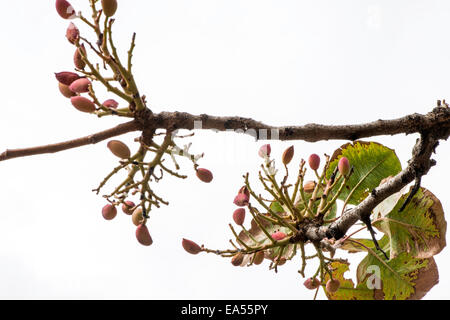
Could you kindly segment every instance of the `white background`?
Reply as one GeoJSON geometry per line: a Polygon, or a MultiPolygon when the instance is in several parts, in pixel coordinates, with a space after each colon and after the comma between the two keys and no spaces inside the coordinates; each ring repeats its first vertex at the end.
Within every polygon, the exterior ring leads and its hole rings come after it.
{"type": "MultiPolygon", "coordinates": [[[[450,54],[449,35],[450,1],[347,1],[187,0],[143,1],[120,1],[114,33],[122,54],[126,52],[132,32],[138,33],[135,53],[135,74],[141,92],[149,96],[149,103],[154,112],[175,110],[201,114],[248,116],[275,125],[298,125],[307,123],[344,124],[394,118],[416,112],[425,113],[431,110],[437,99],[450,98],[450,54]]],[[[261,143],[243,135],[202,131],[193,138],[193,151],[207,153],[200,165],[214,171],[214,181],[208,185],[195,179],[190,162],[183,162],[183,171],[191,176],[185,182],[167,178],[156,189],[169,201],[171,206],[152,212],[149,228],[155,243],[150,247],[142,247],[136,241],[130,217],[120,212],[114,221],[105,221],[101,216],[102,198],[90,192],[118,162],[106,148],[106,142],[60,153],[0,162],[0,298],[36,298],[239,299],[311,299],[313,293],[305,289],[298,273],[300,258],[282,267],[277,274],[268,270],[268,263],[250,268],[235,268],[227,260],[211,255],[188,255],[181,247],[182,236],[213,248],[226,248],[231,234],[227,226],[234,208],[232,200],[242,181],[242,174],[248,171],[254,179],[260,160],[256,153],[261,143]]],[[[53,72],[71,70],[73,48],[64,37],[68,23],[56,14],[53,1],[3,1],[0,6],[1,77],[0,149],[34,146],[78,137],[108,128],[123,121],[117,118],[103,119],[76,111],[58,91],[53,72]]],[[[430,188],[441,200],[445,210],[449,210],[448,181],[449,144],[443,142],[435,158],[438,163],[423,180],[423,186],[430,188]]],[[[440,273],[440,281],[425,298],[448,299],[450,252],[447,247],[436,259],[440,273]]],[[[395,149],[405,167],[417,135],[373,138],[395,149]]],[[[313,143],[294,142],[297,162],[312,152],[331,154],[343,141],[313,143]]],[[[87,0],[71,0],[74,7],[89,16],[87,0]]],[[[290,143],[272,142],[273,153],[277,158],[290,143]]],[[[138,134],[129,134],[120,138],[136,148],[132,141],[138,134]]],[[[85,36],[92,37],[79,21],[75,21],[85,36]]],[[[354,255],[349,258],[356,264],[364,256],[354,255]]],[[[96,85],[102,100],[108,98],[96,85]]],[[[308,276],[316,270],[310,266],[308,276]]]]}

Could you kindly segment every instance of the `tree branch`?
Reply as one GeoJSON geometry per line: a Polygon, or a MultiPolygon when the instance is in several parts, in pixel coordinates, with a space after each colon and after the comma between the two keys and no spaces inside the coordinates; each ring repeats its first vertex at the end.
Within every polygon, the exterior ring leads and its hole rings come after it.
{"type": "Polygon", "coordinates": [[[309,240],[315,242],[328,238],[340,239],[344,236],[348,229],[358,221],[367,218],[375,207],[389,196],[399,191],[415,179],[418,185],[422,176],[426,174],[436,162],[430,158],[440,139],[447,139],[450,133],[450,109],[444,100],[444,106],[438,100],[438,106],[425,115],[415,113],[401,118],[390,120],[380,120],[364,124],[348,125],[331,125],[309,124],[302,126],[290,126],[276,127],[267,125],[249,118],[237,117],[220,117],[203,114],[198,116],[182,112],[163,112],[155,115],[148,109],[136,111],[134,120],[104,131],[81,138],[59,143],[31,148],[7,150],[0,155],[0,161],[21,157],[39,154],[52,153],[91,144],[132,131],[142,131],[143,137],[148,131],[152,135],[156,129],[165,129],[171,131],[178,129],[210,129],[222,131],[231,130],[237,130],[253,136],[258,139],[303,140],[310,142],[335,139],[354,140],[365,137],[381,135],[408,134],[416,132],[421,134],[413,150],[413,155],[406,168],[386,183],[375,188],[368,197],[357,206],[345,212],[340,219],[327,226],[319,226],[316,221],[304,224],[293,239],[309,240]]]}
{"type": "Polygon", "coordinates": [[[42,154],[53,153],[69,149],[80,147],[85,145],[94,144],[109,138],[130,132],[139,130],[139,125],[134,121],[130,121],[117,126],[91,135],[76,139],[58,143],[35,147],[20,149],[15,149],[7,150],[0,155],[0,161],[3,161],[14,158],[42,154]]]}
{"type": "Polygon", "coordinates": [[[349,228],[359,220],[363,220],[366,216],[371,214],[372,210],[385,199],[391,195],[397,192],[414,180],[418,180],[429,171],[430,168],[436,164],[430,156],[434,153],[440,139],[447,139],[450,133],[450,129],[442,130],[442,128],[435,128],[434,130],[421,133],[421,137],[417,141],[414,147],[411,160],[409,162],[407,167],[395,176],[385,183],[372,190],[371,194],[357,206],[345,212],[341,218],[328,226],[320,226],[309,224],[304,226],[301,231],[304,238],[313,241],[319,241],[325,238],[332,238],[339,239],[343,237],[349,228]]]}
{"type": "Polygon", "coordinates": [[[240,130],[261,140],[269,139],[278,140],[302,140],[310,142],[314,142],[322,140],[349,140],[353,141],[362,138],[383,135],[408,134],[418,132],[423,132],[435,128],[440,127],[447,130],[450,128],[450,110],[446,105],[441,107],[438,101],[438,106],[426,115],[418,114],[417,113],[396,119],[388,120],[379,120],[363,124],[349,125],[333,125],[307,124],[303,126],[284,126],[278,127],[268,125],[250,118],[236,117],[222,117],[212,116],[204,114],[200,115],[194,115],[183,112],[164,112],[157,114],[148,114],[143,117],[137,119],[144,128],[163,129],[209,129],[221,131],[232,130],[240,130]],[[193,123],[196,122],[201,123],[201,128],[195,127],[193,123]]]}
{"type": "Polygon", "coordinates": [[[137,112],[135,120],[98,133],[77,139],[54,144],[22,149],[7,150],[0,155],[0,161],[20,157],[57,152],[90,144],[94,144],[100,141],[132,131],[144,131],[159,129],[173,130],[180,129],[209,129],[221,131],[231,130],[240,131],[253,136],[258,139],[301,140],[312,142],[323,140],[355,140],[360,138],[381,135],[393,135],[403,133],[407,134],[439,128],[442,132],[450,130],[450,108],[446,105],[441,107],[438,101],[438,106],[426,115],[414,113],[401,118],[389,120],[378,120],[370,123],[351,125],[333,125],[307,124],[303,126],[270,126],[258,121],[249,118],[237,117],[221,117],[206,115],[194,115],[183,112],[163,112],[156,114],[147,109],[137,112]],[[197,127],[195,122],[201,123],[197,127]]]}

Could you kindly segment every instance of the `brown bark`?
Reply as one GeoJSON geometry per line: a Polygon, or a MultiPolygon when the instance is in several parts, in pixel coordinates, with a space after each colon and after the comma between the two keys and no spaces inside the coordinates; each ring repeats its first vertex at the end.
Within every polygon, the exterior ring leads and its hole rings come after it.
{"type": "Polygon", "coordinates": [[[194,130],[199,128],[194,125],[201,123],[201,129],[208,129],[222,131],[231,130],[253,135],[258,139],[301,140],[312,142],[332,139],[355,140],[360,138],[385,135],[420,133],[421,136],[414,148],[412,157],[406,168],[386,183],[374,189],[368,197],[357,206],[348,211],[338,220],[328,226],[320,226],[315,222],[304,224],[296,238],[313,241],[319,241],[325,238],[333,238],[338,239],[344,236],[348,229],[358,221],[370,214],[377,205],[389,196],[399,191],[405,186],[415,180],[417,187],[420,183],[420,178],[428,172],[431,166],[435,164],[431,157],[439,141],[448,138],[450,131],[450,109],[446,104],[442,105],[438,101],[438,106],[425,115],[419,114],[412,114],[401,118],[389,120],[380,120],[363,124],[341,125],[331,125],[309,124],[302,126],[286,126],[278,127],[267,125],[252,119],[239,117],[221,117],[206,115],[194,115],[183,112],[163,112],[155,115],[147,109],[137,114],[135,120],[122,124],[110,129],[77,139],[54,144],[22,149],[7,150],[0,155],[0,161],[21,157],[47,153],[51,153],[96,143],[109,138],[133,131],[142,131],[144,136],[147,131],[153,132],[157,129],[165,129],[169,131],[180,129],[194,130]]]}

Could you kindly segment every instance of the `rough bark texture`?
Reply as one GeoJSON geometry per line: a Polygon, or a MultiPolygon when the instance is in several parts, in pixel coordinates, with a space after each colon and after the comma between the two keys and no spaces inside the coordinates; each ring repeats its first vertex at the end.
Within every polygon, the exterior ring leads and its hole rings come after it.
{"type": "Polygon", "coordinates": [[[200,115],[194,115],[183,112],[164,112],[156,114],[150,114],[146,119],[142,119],[141,123],[144,127],[182,129],[186,129],[190,130],[194,129],[194,121],[201,122],[203,129],[209,129],[221,131],[232,130],[239,130],[254,136],[258,139],[301,140],[312,142],[324,140],[356,140],[362,138],[383,135],[408,134],[418,132],[423,132],[438,127],[443,126],[448,130],[450,126],[450,109],[447,107],[438,107],[425,115],[415,113],[401,118],[389,120],[378,120],[370,123],[350,125],[333,125],[307,124],[303,126],[286,126],[278,127],[267,125],[263,123],[252,119],[240,117],[217,117],[204,114],[200,115]],[[267,136],[263,135],[267,132],[267,136]]]}
{"type": "Polygon", "coordinates": [[[32,155],[57,152],[68,149],[96,143],[109,138],[133,131],[141,131],[145,142],[146,137],[150,140],[156,129],[165,129],[169,132],[179,129],[208,129],[222,131],[229,130],[249,134],[258,139],[300,140],[312,142],[323,140],[355,140],[360,138],[385,135],[420,133],[420,137],[417,141],[412,153],[412,157],[406,168],[386,183],[374,189],[368,197],[357,206],[344,213],[342,217],[328,226],[321,226],[319,221],[311,221],[303,223],[298,234],[294,239],[317,242],[327,238],[341,239],[349,228],[359,220],[366,218],[377,205],[389,196],[399,191],[406,185],[415,180],[417,189],[420,184],[420,178],[428,172],[431,166],[435,164],[431,157],[440,140],[448,138],[450,131],[450,109],[446,103],[442,105],[438,100],[438,106],[426,115],[412,114],[401,118],[390,120],[378,120],[370,123],[350,125],[332,125],[309,124],[302,126],[288,126],[278,127],[270,126],[252,119],[239,117],[221,117],[206,115],[194,115],[183,112],[163,112],[156,115],[147,109],[136,113],[134,120],[104,131],[81,138],[55,144],[23,149],[7,150],[0,155],[0,161],[32,155]]]}
{"type": "Polygon", "coordinates": [[[232,131],[243,132],[262,140],[268,139],[281,140],[302,140],[310,142],[325,140],[356,140],[362,138],[383,135],[387,135],[419,133],[438,129],[444,133],[450,131],[450,109],[446,105],[437,107],[425,115],[415,113],[401,118],[389,120],[378,120],[370,123],[350,125],[331,125],[309,124],[302,126],[287,126],[277,127],[268,125],[252,119],[239,117],[221,117],[206,115],[194,115],[183,112],[163,112],[156,114],[147,109],[136,114],[136,119],[113,128],[85,137],[50,145],[21,149],[7,150],[0,155],[0,161],[32,155],[57,152],[99,142],[106,139],[133,131],[142,131],[150,135],[157,129],[167,129],[171,131],[179,129],[194,130],[196,122],[201,124],[201,129],[208,129],[222,131],[232,131]]]}
{"type": "Polygon", "coordinates": [[[438,127],[421,133],[421,137],[417,141],[407,167],[387,182],[374,189],[367,198],[362,201],[359,205],[345,212],[341,218],[328,226],[318,226],[314,223],[306,224],[302,227],[301,233],[304,239],[312,241],[319,241],[325,238],[333,238],[338,239],[342,238],[350,227],[363,218],[370,214],[375,207],[385,199],[391,195],[399,191],[405,186],[415,180],[420,182],[421,176],[427,174],[430,168],[435,165],[435,161],[431,159],[432,153],[434,153],[440,139],[447,139],[450,132],[448,127],[444,130],[438,127]]]}
{"type": "Polygon", "coordinates": [[[2,161],[15,158],[41,154],[54,153],[91,144],[95,144],[101,141],[139,129],[138,124],[134,121],[130,121],[104,131],[100,132],[76,139],[58,143],[35,147],[28,148],[7,150],[0,154],[0,161],[2,161]]]}

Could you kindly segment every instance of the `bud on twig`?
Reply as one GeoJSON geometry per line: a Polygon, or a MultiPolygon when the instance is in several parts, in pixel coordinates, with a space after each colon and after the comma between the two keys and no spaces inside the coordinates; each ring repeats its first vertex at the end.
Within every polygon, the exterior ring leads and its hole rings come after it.
{"type": "Polygon", "coordinates": [[[320,285],[321,284],[319,280],[318,279],[314,277],[315,278],[308,278],[304,283],[304,285],[307,289],[312,290],[317,289],[320,285]]]}
{"type": "Polygon", "coordinates": [[[86,50],[84,46],[84,44],[83,44],[78,48],[76,50],[73,58],[75,67],[82,70],[85,68],[86,64],[83,59],[80,51],[82,51],[85,56],[86,56],[86,50]]]}
{"type": "Polygon", "coordinates": [[[240,253],[238,253],[234,256],[233,257],[231,261],[232,265],[235,266],[240,266],[243,261],[244,257],[244,255],[243,254],[239,252],[240,253]]]}
{"type": "Polygon", "coordinates": [[[107,220],[111,220],[115,218],[117,214],[117,210],[116,207],[111,204],[106,204],[102,209],[102,214],[103,218],[107,220]]]}
{"type": "Polygon", "coordinates": [[[332,293],[336,292],[339,289],[340,285],[340,281],[336,279],[330,279],[326,284],[326,288],[327,292],[332,293]]]}
{"type": "Polygon", "coordinates": [[[203,168],[199,168],[196,170],[196,174],[199,179],[204,182],[207,183],[211,182],[213,180],[213,176],[211,172],[211,171],[208,170],[203,168]]]}
{"type": "Polygon", "coordinates": [[[84,93],[89,92],[89,86],[91,85],[91,81],[89,79],[85,78],[81,78],[79,79],[74,81],[69,87],[70,90],[77,93],[84,93]]]}
{"type": "Polygon", "coordinates": [[[236,224],[242,226],[244,222],[245,218],[245,209],[243,208],[239,208],[235,210],[233,214],[233,219],[236,224]]]}
{"type": "Polygon", "coordinates": [[[263,158],[270,157],[271,152],[271,148],[270,144],[266,144],[262,146],[261,146],[259,150],[258,155],[263,158]]]}
{"type": "Polygon", "coordinates": [[[72,72],[58,72],[60,73],[55,73],[55,76],[58,81],[63,84],[67,86],[69,86],[76,80],[80,78],[81,77],[77,74],[72,72]]]}
{"type": "Polygon", "coordinates": [[[108,142],[107,146],[114,155],[122,159],[126,159],[130,158],[131,154],[130,150],[126,144],[118,140],[112,140],[108,142]]]}
{"type": "Polygon", "coordinates": [[[288,165],[291,161],[294,155],[294,146],[291,146],[285,150],[282,156],[282,161],[284,165],[288,165]]]}
{"type": "Polygon", "coordinates": [[[67,86],[59,82],[58,85],[59,85],[59,89],[62,95],[67,98],[70,98],[77,95],[77,94],[69,89],[69,86],[67,86]]]}
{"type": "Polygon", "coordinates": [[[285,264],[287,260],[285,259],[287,258],[282,257],[280,258],[278,257],[274,259],[274,262],[277,263],[277,266],[281,266],[285,264]]]}
{"type": "Polygon", "coordinates": [[[110,17],[114,15],[117,9],[118,3],[117,5],[117,0],[102,0],[101,2],[103,10],[103,14],[104,13],[106,17],[110,17]]]}
{"type": "Polygon", "coordinates": [[[283,240],[287,235],[284,232],[278,231],[276,232],[271,235],[274,240],[279,241],[283,240]]]}
{"type": "Polygon", "coordinates": [[[119,103],[113,99],[109,99],[103,102],[103,106],[105,106],[105,107],[114,109],[118,108],[119,103]]]}
{"type": "Polygon", "coordinates": [[[63,19],[70,19],[75,18],[76,14],[75,10],[69,2],[65,0],[56,0],[55,6],[58,13],[63,19]]]}
{"type": "Polygon", "coordinates": [[[139,226],[142,222],[144,220],[142,208],[140,206],[133,211],[132,217],[132,221],[134,225],[139,226]]]}
{"type": "Polygon", "coordinates": [[[244,193],[240,193],[235,197],[234,202],[234,204],[238,206],[243,207],[247,205],[248,205],[249,201],[249,197],[244,193]]]}
{"type": "Polygon", "coordinates": [[[84,97],[79,96],[75,96],[71,98],[71,102],[74,107],[78,110],[83,112],[90,113],[94,112],[96,110],[95,107],[94,103],[90,100],[84,97]]]}
{"type": "Polygon", "coordinates": [[[338,169],[341,174],[341,175],[346,176],[350,171],[350,165],[348,160],[346,157],[342,157],[339,161],[338,165],[338,169]]]}
{"type": "Polygon", "coordinates": [[[250,193],[247,187],[248,186],[244,186],[240,188],[238,192],[238,194],[242,194],[241,193],[246,195],[249,199],[250,195],[250,193]]]}
{"type": "Polygon", "coordinates": [[[197,254],[202,251],[200,246],[194,242],[183,238],[182,243],[183,248],[189,253],[194,255],[197,254]]]}
{"type": "Polygon", "coordinates": [[[265,256],[264,251],[257,251],[259,252],[255,253],[255,257],[253,261],[254,264],[256,265],[260,265],[263,261],[265,256]]]}
{"type": "Polygon", "coordinates": [[[74,23],[70,22],[69,26],[66,31],[66,37],[70,43],[75,44],[75,43],[79,38],[80,34],[79,30],[74,23]]]}
{"type": "Polygon", "coordinates": [[[309,181],[304,184],[303,188],[306,193],[312,194],[315,188],[316,184],[316,182],[314,181],[309,181]]]}
{"type": "Polygon", "coordinates": [[[320,157],[316,154],[311,154],[308,160],[308,163],[311,169],[313,170],[317,170],[319,168],[320,164],[320,157]]]}
{"type": "Polygon", "coordinates": [[[153,242],[148,229],[146,225],[145,224],[141,224],[137,227],[136,232],[136,237],[139,243],[145,246],[150,246],[153,242]]]}
{"type": "Polygon", "coordinates": [[[125,214],[130,215],[134,214],[133,213],[133,208],[135,207],[135,203],[131,201],[125,201],[122,205],[122,210],[125,214]]]}

